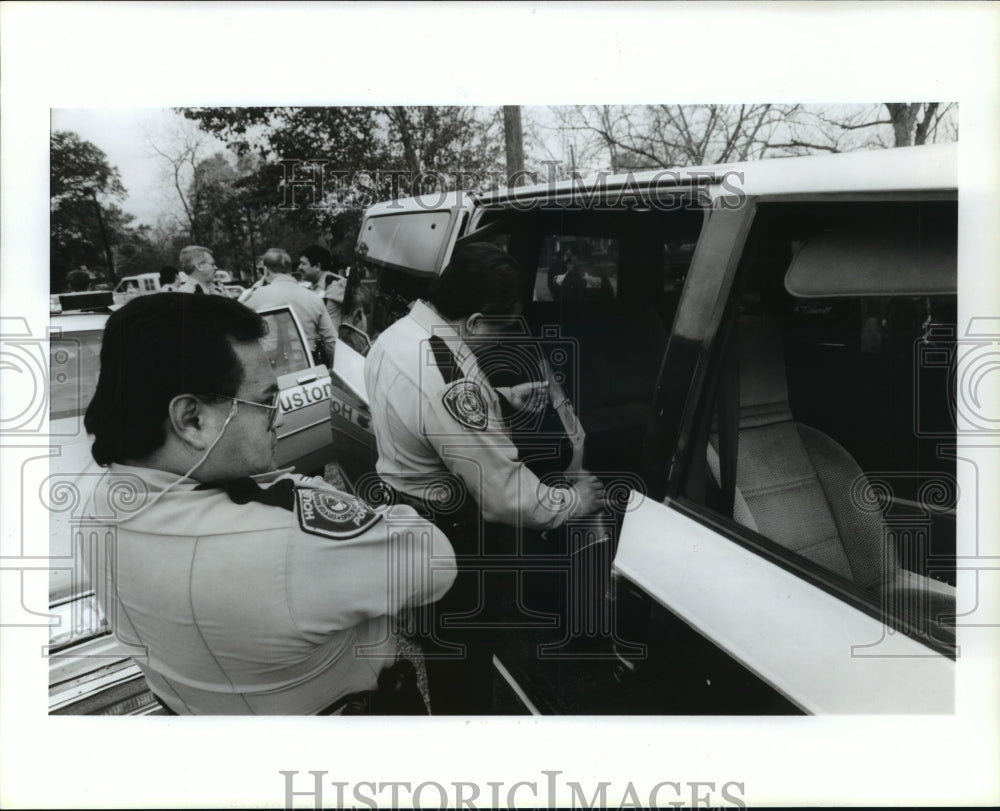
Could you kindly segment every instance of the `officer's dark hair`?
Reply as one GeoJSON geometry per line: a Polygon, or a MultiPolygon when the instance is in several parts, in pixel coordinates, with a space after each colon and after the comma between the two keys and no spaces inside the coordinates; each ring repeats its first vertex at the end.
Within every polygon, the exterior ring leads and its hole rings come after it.
{"type": "Polygon", "coordinates": [[[300,252],[300,256],[305,256],[308,260],[310,265],[319,267],[323,270],[330,270],[333,260],[332,255],[329,250],[322,246],[318,245],[309,245],[300,252]]]}
{"type": "Polygon", "coordinates": [[[173,266],[166,265],[161,268],[159,272],[159,281],[161,285],[172,284],[176,281],[179,272],[177,268],[173,266]]]}
{"type": "Polygon", "coordinates": [[[481,242],[468,244],[457,249],[446,267],[430,287],[428,300],[441,315],[451,319],[463,318],[477,312],[487,315],[509,315],[515,313],[524,299],[526,274],[515,259],[498,247],[490,243],[481,242]]]}
{"type": "Polygon", "coordinates": [[[200,296],[168,292],[137,297],[112,314],[106,322],[100,354],[100,373],[96,391],[85,415],[85,428],[95,437],[91,453],[99,465],[144,458],[162,446],[166,437],[164,425],[171,400],[181,393],[235,396],[242,382],[244,372],[230,341],[256,341],[265,335],[268,327],[262,316],[234,300],[221,296],[200,296]]]}

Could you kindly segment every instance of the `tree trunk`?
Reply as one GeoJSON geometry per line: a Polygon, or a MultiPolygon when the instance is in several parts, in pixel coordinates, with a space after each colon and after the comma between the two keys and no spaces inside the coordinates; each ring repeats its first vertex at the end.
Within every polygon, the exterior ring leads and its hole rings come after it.
{"type": "Polygon", "coordinates": [[[251,255],[250,260],[250,281],[248,287],[256,282],[256,262],[258,254],[256,246],[255,233],[256,225],[253,218],[253,211],[248,209],[246,216],[251,255]]]}
{"type": "Polygon", "coordinates": [[[894,132],[894,145],[897,147],[913,145],[914,129],[917,114],[921,105],[919,103],[913,104],[885,103],[894,132]]]}
{"type": "Polygon", "coordinates": [[[503,110],[506,151],[506,162],[508,178],[508,185],[523,186],[525,181],[524,172],[523,139],[521,119],[521,111],[519,106],[504,106],[503,110]]]}
{"type": "Polygon", "coordinates": [[[98,224],[103,244],[106,260],[108,267],[109,277],[114,281],[116,277],[113,255],[104,224],[100,205],[97,199],[96,193],[92,191],[91,196],[95,206],[98,224]]]}
{"type": "Polygon", "coordinates": [[[398,129],[406,163],[410,176],[409,191],[411,195],[419,195],[418,177],[421,171],[420,159],[413,141],[413,135],[409,125],[408,115],[405,107],[397,106],[398,107],[385,108],[390,120],[398,129]]]}
{"type": "Polygon", "coordinates": [[[926,143],[928,133],[938,107],[940,103],[927,103],[924,112],[922,120],[917,124],[914,141],[914,145],[922,145],[926,143]]]}

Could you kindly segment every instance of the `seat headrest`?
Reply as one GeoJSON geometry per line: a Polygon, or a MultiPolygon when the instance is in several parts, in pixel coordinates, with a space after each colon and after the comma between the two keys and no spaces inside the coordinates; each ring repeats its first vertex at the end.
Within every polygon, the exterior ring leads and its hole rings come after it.
{"type": "Polygon", "coordinates": [[[780,334],[775,323],[763,316],[743,316],[739,321],[737,334],[740,362],[740,428],[746,428],[763,426],[793,419],[788,400],[788,393],[784,357],[780,334]]]}

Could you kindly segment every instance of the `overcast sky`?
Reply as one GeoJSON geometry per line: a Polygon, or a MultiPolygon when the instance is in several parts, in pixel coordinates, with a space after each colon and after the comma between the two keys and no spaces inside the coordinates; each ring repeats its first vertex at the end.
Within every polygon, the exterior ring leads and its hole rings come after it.
{"type": "MultiPolygon", "coordinates": [[[[180,208],[176,193],[165,180],[166,161],[152,150],[150,141],[176,125],[178,114],[169,109],[147,108],[93,108],[89,109],[53,109],[51,113],[52,130],[69,130],[94,144],[106,153],[110,165],[117,167],[128,197],[119,203],[124,210],[136,217],[137,222],[154,226],[161,213],[180,214],[180,208]]],[[[224,144],[217,142],[218,149],[225,149],[224,144]]]]}

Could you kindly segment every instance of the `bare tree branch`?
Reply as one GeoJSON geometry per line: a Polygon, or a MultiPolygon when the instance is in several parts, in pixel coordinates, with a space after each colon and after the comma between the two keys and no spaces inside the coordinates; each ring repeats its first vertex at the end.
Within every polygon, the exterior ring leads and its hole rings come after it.
{"type": "Polygon", "coordinates": [[[840,151],[837,147],[829,145],[813,143],[796,140],[783,143],[770,143],[769,146],[773,148],[803,148],[811,150],[821,150],[833,153],[839,153],[840,151]]]}

